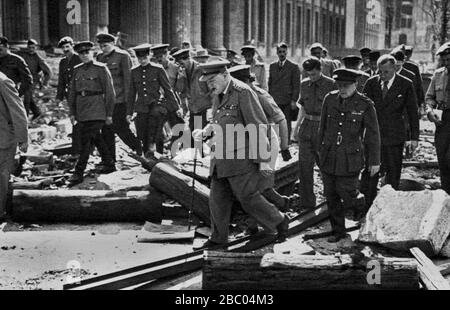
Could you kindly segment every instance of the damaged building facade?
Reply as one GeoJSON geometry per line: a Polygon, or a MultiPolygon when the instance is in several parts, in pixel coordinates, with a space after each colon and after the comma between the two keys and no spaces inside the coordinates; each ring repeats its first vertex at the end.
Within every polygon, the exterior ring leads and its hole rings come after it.
{"type": "Polygon", "coordinates": [[[345,48],[346,26],[346,1],[342,0],[163,0],[7,0],[1,0],[1,27],[0,32],[12,41],[22,41],[31,37],[37,40],[43,45],[55,45],[59,38],[66,35],[72,36],[76,40],[93,40],[97,32],[123,33],[127,47],[146,42],[154,43],[163,42],[178,46],[185,40],[189,40],[194,47],[202,47],[219,52],[229,49],[239,49],[243,44],[251,42],[258,45],[261,53],[269,56],[275,54],[274,46],[281,41],[287,42],[295,55],[302,56],[310,44],[316,41],[322,42],[333,51],[345,48]]]}

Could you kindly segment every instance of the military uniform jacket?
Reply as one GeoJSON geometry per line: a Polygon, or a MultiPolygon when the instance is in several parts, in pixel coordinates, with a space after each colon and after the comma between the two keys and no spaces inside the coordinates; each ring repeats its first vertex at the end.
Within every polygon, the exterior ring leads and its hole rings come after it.
{"type": "Polygon", "coordinates": [[[446,89],[447,89],[447,85],[449,80],[447,68],[443,67],[436,70],[432,79],[428,90],[426,96],[426,103],[430,108],[443,110],[450,109],[449,94],[446,89]]]}
{"type": "Polygon", "coordinates": [[[320,161],[319,166],[324,173],[339,176],[354,176],[359,174],[363,168],[365,163],[364,154],[364,146],[367,147],[366,153],[371,155],[368,162],[369,166],[376,166],[380,164],[380,137],[377,117],[373,102],[361,93],[356,92],[352,97],[345,99],[340,98],[339,91],[334,91],[327,95],[324,101],[319,132],[319,157],[320,161]]]}
{"type": "Polygon", "coordinates": [[[73,54],[70,58],[66,57],[61,60],[59,66],[59,74],[58,81],[57,94],[56,98],[62,101],[63,100],[68,98],[70,84],[73,76],[73,72],[75,67],[76,66],[82,63],[82,62],[78,54],[73,54]]]}
{"type": "Polygon", "coordinates": [[[271,124],[277,124],[286,119],[286,118],[282,110],[278,106],[268,92],[258,87],[253,84],[249,85],[253,91],[257,94],[259,101],[267,118],[268,122],[271,124]]]}
{"type": "Polygon", "coordinates": [[[304,79],[301,84],[300,98],[299,103],[305,110],[308,115],[320,117],[321,115],[323,102],[327,94],[337,89],[334,80],[324,75],[322,75],[320,79],[314,83],[308,78],[304,79]]]}
{"type": "Polygon", "coordinates": [[[163,96],[161,89],[163,90],[166,104],[165,106],[168,112],[174,112],[179,110],[179,106],[165,70],[160,64],[151,63],[145,66],[139,66],[134,68],[131,73],[130,94],[129,94],[127,110],[128,115],[132,115],[134,112],[141,113],[149,113],[152,106],[162,102],[163,96]]]}
{"type": "Polygon", "coordinates": [[[268,122],[257,96],[250,88],[249,86],[233,78],[232,78],[221,102],[216,95],[213,101],[213,117],[212,126],[215,130],[214,144],[213,148],[215,153],[211,160],[211,176],[216,172],[218,178],[226,178],[245,174],[253,171],[259,168],[258,164],[264,162],[270,162],[269,135],[268,122]],[[229,131],[240,125],[245,127],[252,124],[259,128],[260,125],[265,134],[250,138],[248,132],[245,133],[245,139],[238,139],[236,135],[232,135],[229,131]],[[261,154],[259,150],[269,150],[267,154],[261,154]],[[221,135],[216,131],[220,129],[221,135]],[[227,139],[228,134],[232,137],[227,139]],[[258,140],[262,143],[258,145],[258,140]]]}
{"type": "Polygon", "coordinates": [[[404,64],[403,68],[410,71],[415,75],[416,85],[416,90],[418,99],[418,103],[419,105],[425,102],[425,92],[423,86],[423,80],[421,75],[420,70],[418,65],[411,61],[406,61],[404,64]]]}
{"type": "Polygon", "coordinates": [[[250,71],[255,74],[256,78],[256,82],[260,85],[257,85],[264,90],[268,90],[265,64],[254,59],[250,66],[250,71]]]}
{"type": "Polygon", "coordinates": [[[382,90],[382,83],[379,76],[373,77],[367,81],[364,92],[375,104],[379,123],[382,145],[389,146],[404,144],[407,138],[404,117],[406,110],[411,130],[411,140],[419,140],[419,122],[418,109],[415,91],[412,82],[408,79],[400,75],[396,74],[395,79],[385,99],[383,99],[382,90]]]}
{"type": "Polygon", "coordinates": [[[105,63],[110,71],[113,79],[114,87],[116,95],[116,103],[126,103],[127,99],[129,96],[129,89],[131,78],[131,71],[132,63],[130,55],[125,51],[118,49],[114,49],[111,53],[107,55],[102,53],[97,56],[97,60],[102,63],[105,63]]]}
{"type": "Polygon", "coordinates": [[[17,55],[13,54],[9,54],[4,57],[0,58],[0,71],[2,72],[10,79],[16,84],[16,88],[18,88],[20,97],[24,95],[32,88],[33,84],[33,79],[30,71],[24,59],[17,55]]]}
{"type": "Polygon", "coordinates": [[[332,78],[333,76],[333,74],[336,69],[336,65],[333,61],[329,59],[321,58],[320,61],[321,61],[322,69],[322,73],[326,76],[332,78]]]}
{"type": "Polygon", "coordinates": [[[284,106],[289,105],[293,102],[297,102],[299,98],[301,77],[300,76],[300,69],[298,65],[288,60],[287,59],[281,71],[279,68],[279,62],[275,62],[271,64],[270,68],[269,85],[268,83],[269,91],[270,95],[274,98],[275,102],[280,106],[284,106]]]}
{"type": "Polygon", "coordinates": [[[115,94],[111,73],[105,64],[93,61],[87,64],[81,64],[75,67],[69,93],[68,102],[71,112],[79,122],[94,121],[103,121],[108,117],[112,117],[114,109],[116,95],[115,94]]]}
{"type": "Polygon", "coordinates": [[[361,93],[365,90],[364,89],[366,83],[370,77],[369,74],[365,73],[366,72],[361,72],[362,75],[357,79],[357,91],[361,93]]]}
{"type": "Polygon", "coordinates": [[[17,91],[13,81],[4,74],[0,72],[0,149],[7,149],[19,143],[24,143],[28,141],[28,127],[26,111],[17,91]]]}
{"type": "Polygon", "coordinates": [[[37,84],[41,81],[40,73],[42,72],[44,77],[42,84],[47,85],[51,78],[52,72],[50,68],[43,58],[37,53],[31,54],[27,52],[24,52],[19,54],[25,61],[28,66],[33,78],[34,83],[37,84]]]}
{"type": "Polygon", "coordinates": [[[181,92],[183,96],[188,99],[188,105],[189,111],[195,114],[199,114],[211,108],[212,104],[211,98],[208,91],[207,83],[198,81],[203,74],[202,71],[198,68],[199,64],[193,60],[191,68],[187,68],[185,71],[186,76],[180,78],[185,80],[184,86],[184,90],[181,92]]]}

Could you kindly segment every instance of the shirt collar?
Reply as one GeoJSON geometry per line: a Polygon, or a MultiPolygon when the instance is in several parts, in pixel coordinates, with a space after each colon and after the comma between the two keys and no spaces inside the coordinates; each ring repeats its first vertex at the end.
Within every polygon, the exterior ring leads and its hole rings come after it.
{"type": "Polygon", "coordinates": [[[281,66],[284,66],[287,60],[286,58],[284,61],[280,61],[279,59],[279,64],[281,64],[281,66]]]}
{"type": "MultiPolygon", "coordinates": [[[[387,86],[389,90],[392,86],[396,77],[397,73],[396,73],[391,80],[388,81],[388,85],[387,86]]],[[[381,85],[383,88],[384,83],[385,82],[381,81],[381,85]]]]}
{"type": "Polygon", "coordinates": [[[232,80],[230,80],[225,89],[223,93],[223,95],[226,95],[228,93],[232,80]]]}

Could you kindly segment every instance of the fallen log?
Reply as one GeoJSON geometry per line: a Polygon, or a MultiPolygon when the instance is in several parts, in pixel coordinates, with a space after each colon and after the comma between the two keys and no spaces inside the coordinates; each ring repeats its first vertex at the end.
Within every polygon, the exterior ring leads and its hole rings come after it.
{"type": "Polygon", "coordinates": [[[209,197],[210,192],[209,188],[199,182],[195,182],[194,203],[192,207],[192,197],[193,193],[192,189],[193,179],[181,173],[172,165],[165,163],[161,163],[154,166],[150,179],[150,185],[162,192],[179,203],[184,207],[188,209],[192,208],[193,213],[197,215],[197,217],[208,225],[210,224],[209,197]]]}
{"type": "Polygon", "coordinates": [[[161,211],[153,209],[149,202],[151,198],[148,191],[138,192],[85,191],[79,190],[64,190],[52,191],[30,190],[18,190],[14,192],[13,203],[13,219],[17,221],[31,221],[62,222],[83,221],[87,222],[104,221],[138,221],[153,220],[154,217],[160,218],[161,211]]]}
{"type": "Polygon", "coordinates": [[[418,268],[420,275],[420,279],[423,284],[427,290],[450,290],[450,285],[448,281],[444,278],[441,272],[427,256],[418,248],[412,248],[410,251],[416,259],[418,263],[418,268]]]}
{"type": "Polygon", "coordinates": [[[372,258],[356,259],[348,255],[336,256],[323,256],[268,254],[265,256],[254,254],[214,252],[206,252],[203,270],[203,289],[208,290],[340,290],[350,289],[354,290],[419,289],[419,281],[417,265],[413,259],[393,258],[372,258]],[[373,266],[379,267],[379,274],[373,266]]]}

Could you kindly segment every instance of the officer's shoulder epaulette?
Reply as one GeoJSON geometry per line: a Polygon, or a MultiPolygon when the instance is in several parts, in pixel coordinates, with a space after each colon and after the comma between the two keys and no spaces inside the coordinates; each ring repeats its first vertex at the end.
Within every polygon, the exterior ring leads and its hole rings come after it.
{"type": "Polygon", "coordinates": [[[339,94],[339,90],[335,90],[333,91],[332,91],[328,94],[331,95],[338,95],[339,94]]]}
{"type": "Polygon", "coordinates": [[[150,62],[150,65],[153,67],[161,69],[165,70],[164,69],[164,67],[160,64],[154,62],[150,62]]]}
{"type": "Polygon", "coordinates": [[[301,84],[305,84],[310,82],[312,80],[308,77],[304,79],[301,81],[301,84]]]}
{"type": "Polygon", "coordinates": [[[85,63],[81,63],[79,64],[75,66],[74,65],[74,69],[77,69],[83,66],[84,64],[85,63]]]}
{"type": "Polygon", "coordinates": [[[114,51],[119,54],[124,55],[129,55],[128,51],[118,48],[117,47],[114,51]]]}
{"type": "Polygon", "coordinates": [[[367,73],[363,71],[360,71],[361,76],[365,77],[370,78],[370,75],[367,73]]]}
{"type": "Polygon", "coordinates": [[[252,90],[253,90],[257,93],[261,95],[268,95],[268,92],[261,88],[255,85],[253,85],[252,90]]]}
{"type": "Polygon", "coordinates": [[[233,89],[238,90],[236,91],[243,92],[245,90],[250,90],[250,87],[248,86],[244,83],[238,80],[234,79],[232,85],[233,89]]]}
{"type": "Polygon", "coordinates": [[[99,62],[97,61],[93,61],[93,65],[94,65],[98,67],[107,68],[107,65],[104,63],[99,62]]]}
{"type": "Polygon", "coordinates": [[[132,67],[131,71],[137,71],[135,70],[139,69],[140,65],[134,65],[136,66],[132,67]]]}

